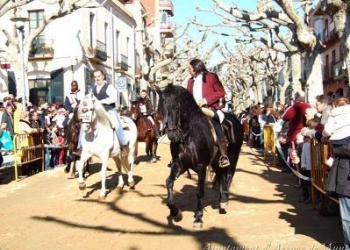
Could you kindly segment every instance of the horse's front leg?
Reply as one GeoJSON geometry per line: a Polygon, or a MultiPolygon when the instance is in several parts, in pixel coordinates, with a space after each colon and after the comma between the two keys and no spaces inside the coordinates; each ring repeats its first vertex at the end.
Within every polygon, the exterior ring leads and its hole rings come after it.
{"type": "Polygon", "coordinates": [[[102,164],[100,173],[101,181],[101,188],[100,192],[99,197],[100,200],[104,200],[106,197],[106,176],[107,172],[108,156],[104,156],[106,157],[100,157],[104,160],[102,160],[102,164]]]}
{"type": "MultiPolygon", "coordinates": [[[[231,175],[227,175],[227,173],[226,173],[224,174],[223,174],[219,181],[221,182],[219,183],[220,189],[220,213],[225,213],[225,209],[228,207],[229,201],[229,189],[232,178],[232,176],[231,175]]],[[[222,171],[226,169],[220,169],[222,171]]]]}
{"type": "MultiPolygon", "coordinates": [[[[157,145],[158,147],[157,142],[158,141],[154,141],[152,144],[152,162],[155,163],[157,162],[157,156],[156,154],[157,150],[157,145]]],[[[156,138],[155,140],[157,140],[156,138]]]]}
{"type": "Polygon", "coordinates": [[[202,221],[203,215],[203,207],[202,200],[204,196],[204,192],[206,173],[206,166],[204,166],[200,165],[199,167],[198,165],[198,180],[196,196],[197,196],[197,210],[196,210],[194,218],[195,218],[194,223],[193,225],[194,229],[201,229],[203,226],[203,219],[202,221]]]}
{"type": "MultiPolygon", "coordinates": [[[[82,155],[79,161],[78,159],[75,164],[77,165],[78,177],[79,189],[81,190],[85,190],[86,186],[84,178],[83,171],[85,163],[89,157],[90,156],[84,155],[82,155]]],[[[74,172],[74,169],[73,170],[74,172]]]]}
{"type": "Polygon", "coordinates": [[[181,210],[176,207],[174,203],[173,196],[173,189],[175,180],[178,178],[179,174],[179,166],[177,163],[173,162],[171,165],[171,169],[170,174],[166,181],[167,193],[167,206],[169,207],[170,211],[170,215],[172,219],[176,222],[178,222],[182,220],[182,214],[181,210]]]}

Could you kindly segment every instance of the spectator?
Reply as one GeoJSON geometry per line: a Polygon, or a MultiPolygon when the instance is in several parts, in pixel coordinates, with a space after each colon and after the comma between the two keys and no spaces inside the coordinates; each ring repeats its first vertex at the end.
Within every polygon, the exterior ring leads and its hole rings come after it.
{"type": "Polygon", "coordinates": [[[31,123],[31,127],[34,128],[38,129],[42,127],[41,126],[39,118],[39,113],[38,115],[37,111],[31,111],[29,114],[29,119],[31,123]]]}
{"type": "Polygon", "coordinates": [[[290,147],[291,146],[293,141],[296,147],[296,144],[297,146],[296,139],[297,135],[301,132],[301,129],[305,126],[306,122],[306,116],[305,118],[306,110],[306,109],[312,107],[307,103],[305,102],[304,97],[305,97],[304,93],[298,92],[295,95],[295,100],[294,104],[287,108],[282,116],[282,118],[284,121],[289,123],[289,126],[287,134],[287,144],[288,142],[290,147]]]}
{"type": "MultiPolygon", "coordinates": [[[[39,128],[33,128],[31,127],[31,123],[29,119],[29,112],[27,111],[22,111],[21,119],[19,120],[18,129],[18,134],[31,134],[39,132],[42,132],[43,130],[39,128]]],[[[32,163],[24,164],[22,166],[22,174],[26,175],[30,175],[38,171],[38,164],[35,162],[30,162],[32,163]]],[[[29,140],[28,142],[25,143],[29,143],[29,140]]]]}
{"type": "MultiPolygon", "coordinates": [[[[305,136],[304,137],[304,141],[302,145],[301,162],[301,174],[305,176],[310,178],[311,176],[311,152],[310,143],[311,137],[307,135],[305,136]]],[[[301,179],[302,197],[298,200],[301,201],[299,202],[310,203],[311,199],[311,189],[310,191],[311,184],[309,180],[307,180],[301,179]]],[[[317,126],[318,122],[314,119],[310,119],[307,123],[308,128],[313,129],[317,126]]]]}
{"type": "Polygon", "coordinates": [[[333,154],[335,158],[328,177],[326,186],[326,190],[338,194],[339,203],[342,222],[345,249],[350,249],[350,159],[350,137],[349,133],[350,129],[350,110],[349,99],[343,97],[335,99],[334,106],[326,123],[325,124],[323,132],[323,136],[328,137],[333,147],[333,154]]]}
{"type": "Polygon", "coordinates": [[[13,106],[11,105],[7,105],[6,109],[2,108],[1,109],[3,113],[2,112],[1,125],[2,129],[9,131],[12,138],[13,138],[14,134],[13,121],[13,106]]]}
{"type": "Polygon", "coordinates": [[[72,113],[74,109],[80,101],[81,100],[83,99],[84,95],[84,93],[79,89],[78,82],[74,80],[71,83],[71,92],[66,97],[64,102],[64,106],[66,110],[70,113],[72,113]]]}

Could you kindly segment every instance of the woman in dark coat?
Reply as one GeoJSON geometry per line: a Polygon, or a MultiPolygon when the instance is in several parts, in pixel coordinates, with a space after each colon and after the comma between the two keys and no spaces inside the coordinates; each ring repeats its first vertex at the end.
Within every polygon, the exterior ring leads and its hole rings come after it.
{"type": "Polygon", "coordinates": [[[337,98],[334,103],[334,107],[331,112],[329,117],[324,127],[323,136],[328,137],[333,146],[333,156],[334,160],[328,179],[327,178],[326,190],[330,192],[334,192],[338,194],[339,203],[344,237],[344,245],[346,250],[350,249],[350,115],[349,117],[350,109],[349,100],[344,97],[337,98]]]}

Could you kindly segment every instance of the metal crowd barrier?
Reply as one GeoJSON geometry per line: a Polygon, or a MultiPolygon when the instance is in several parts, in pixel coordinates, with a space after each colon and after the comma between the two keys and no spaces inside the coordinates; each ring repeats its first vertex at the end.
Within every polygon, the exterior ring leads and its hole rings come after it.
{"type": "Polygon", "coordinates": [[[26,164],[37,161],[39,162],[37,163],[42,165],[42,171],[44,171],[44,136],[43,132],[36,132],[38,133],[26,134],[16,134],[13,140],[14,146],[15,180],[18,181],[18,168],[26,164]]]}
{"type": "Polygon", "coordinates": [[[276,165],[276,138],[274,130],[273,131],[273,126],[269,124],[265,124],[264,127],[263,137],[264,139],[264,156],[265,158],[268,154],[272,154],[273,159],[272,164],[273,167],[277,166],[276,165]]]}
{"type": "Polygon", "coordinates": [[[312,188],[311,192],[312,198],[312,202],[315,203],[317,195],[319,195],[320,201],[324,204],[327,199],[331,199],[338,203],[338,201],[335,197],[328,196],[324,188],[325,186],[328,175],[330,169],[325,163],[328,157],[328,153],[331,149],[331,144],[327,143],[327,144],[319,142],[315,139],[312,139],[310,143],[311,153],[311,166],[312,188]]]}

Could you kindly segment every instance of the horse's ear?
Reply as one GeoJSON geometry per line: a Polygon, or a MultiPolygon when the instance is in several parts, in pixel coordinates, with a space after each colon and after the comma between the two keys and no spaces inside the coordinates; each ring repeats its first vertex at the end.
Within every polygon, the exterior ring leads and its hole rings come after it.
{"type": "Polygon", "coordinates": [[[152,85],[151,89],[152,87],[153,91],[154,91],[159,94],[158,95],[162,94],[161,93],[161,90],[158,86],[154,84],[155,85],[152,85]]]}

